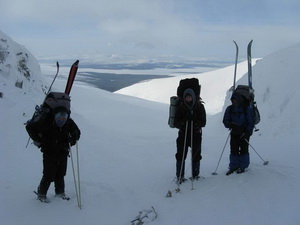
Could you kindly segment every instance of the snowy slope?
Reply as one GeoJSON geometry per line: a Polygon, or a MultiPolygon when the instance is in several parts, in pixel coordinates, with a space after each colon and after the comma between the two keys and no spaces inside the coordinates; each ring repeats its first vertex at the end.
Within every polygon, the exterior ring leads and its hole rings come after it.
{"type": "MultiPolygon", "coordinates": [[[[254,134],[251,143],[263,158],[259,158],[255,152],[251,150],[251,165],[246,174],[227,176],[223,175],[227,169],[229,149],[227,145],[216,176],[210,174],[215,171],[228,131],[220,125],[216,130],[217,122],[221,117],[221,113],[209,115],[207,126],[204,130],[203,141],[203,159],[201,163],[201,173],[204,178],[194,183],[195,190],[191,190],[191,182],[182,184],[180,193],[173,193],[173,198],[164,198],[168,190],[174,191],[177,186],[173,181],[175,173],[175,140],[177,135],[176,130],[167,127],[168,104],[155,102],[108,92],[76,83],[71,93],[72,103],[72,116],[82,130],[82,135],[79,146],[82,198],[82,210],[78,210],[72,176],[71,163],[66,178],[66,192],[72,198],[69,202],[55,199],[52,185],[49,191],[50,204],[41,204],[31,192],[36,189],[41,177],[42,169],[41,153],[32,144],[25,148],[28,138],[23,123],[31,117],[35,104],[41,103],[43,96],[27,87],[20,89],[12,85],[8,88],[1,83],[0,89],[4,91],[4,97],[0,99],[1,116],[0,143],[0,223],[8,225],[22,224],[63,225],[67,224],[80,225],[85,224],[89,225],[100,224],[110,225],[129,224],[137,216],[139,211],[155,207],[159,217],[150,224],[164,225],[168,224],[177,225],[203,224],[210,225],[222,224],[259,225],[271,224],[276,225],[296,225],[300,223],[299,209],[300,205],[300,179],[297,172],[300,168],[298,146],[299,130],[288,123],[287,114],[297,123],[296,112],[300,105],[292,104],[299,93],[297,89],[298,77],[291,74],[288,85],[290,91],[278,89],[279,69],[270,75],[268,66],[277,66],[281,58],[286,58],[285,65],[289,65],[286,75],[291,71],[297,71],[297,65],[289,57],[294,48],[277,53],[258,62],[254,69],[257,98],[262,114],[267,116],[260,125],[260,130],[271,129],[278,130],[279,120],[285,125],[277,137],[254,134]],[[263,93],[266,89],[257,85],[259,79],[268,81],[269,95],[263,93]],[[271,109],[271,103],[276,101],[280,103],[287,99],[288,103],[280,112],[280,105],[271,109]],[[263,166],[263,160],[270,161],[269,165],[263,166]]],[[[209,82],[221,87],[223,82],[211,73],[209,82]]],[[[54,86],[54,90],[64,90],[65,81],[59,79],[54,86]]],[[[224,102],[212,103],[219,110],[223,108],[224,102]]],[[[12,58],[11,64],[17,63],[12,58]]],[[[216,95],[222,95],[216,91],[216,95]]]]}
{"type": "MultiPolygon", "coordinates": [[[[198,74],[193,74],[192,77],[198,78],[201,85],[201,98],[205,101],[206,105],[206,109],[208,114],[215,114],[221,112],[228,89],[233,85],[233,77],[234,65],[223,68],[209,72],[198,74]]],[[[164,103],[169,104],[170,96],[176,95],[176,91],[180,80],[191,77],[191,75],[181,75],[176,77],[151,80],[146,82],[138,83],[120,90],[116,91],[116,93],[124,94],[132,96],[136,96],[145,99],[164,103]]],[[[247,62],[243,62],[238,64],[237,79],[240,79],[247,71],[247,62]]],[[[252,62],[255,64],[255,60],[252,62]]]]}

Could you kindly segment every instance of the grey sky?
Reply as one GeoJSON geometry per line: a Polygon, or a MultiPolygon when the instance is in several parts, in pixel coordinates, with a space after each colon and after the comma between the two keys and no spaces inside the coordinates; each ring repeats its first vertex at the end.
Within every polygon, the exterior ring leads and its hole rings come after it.
{"type": "Polygon", "coordinates": [[[245,54],[243,50],[249,41],[253,38],[253,57],[262,57],[275,51],[300,42],[300,0],[88,0],[84,1],[64,0],[57,1],[49,0],[0,0],[1,9],[0,18],[0,29],[15,40],[25,46],[37,57],[53,55],[96,54],[120,54],[135,55],[143,57],[155,57],[172,55],[182,57],[204,57],[229,58],[233,56],[234,46],[232,40],[236,40],[240,44],[242,58],[245,54]]]}

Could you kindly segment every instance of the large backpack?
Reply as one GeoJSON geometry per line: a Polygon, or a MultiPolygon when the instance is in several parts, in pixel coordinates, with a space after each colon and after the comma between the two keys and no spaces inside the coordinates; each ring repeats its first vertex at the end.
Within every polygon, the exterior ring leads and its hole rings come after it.
{"type": "Polygon", "coordinates": [[[250,106],[252,110],[252,114],[254,125],[257,125],[260,121],[260,114],[255,101],[254,100],[254,91],[249,86],[245,85],[238,85],[234,91],[233,94],[236,93],[240,94],[242,96],[243,100],[243,105],[244,109],[250,106]]]}
{"type": "MultiPolygon", "coordinates": [[[[26,125],[35,122],[37,122],[45,120],[53,116],[53,112],[56,108],[61,107],[66,108],[70,114],[70,96],[65,93],[61,92],[51,92],[46,95],[44,102],[40,105],[41,106],[36,105],[34,114],[33,114],[32,118],[25,123],[26,125]]],[[[39,145],[37,144],[34,142],[35,145],[39,145]]]]}
{"type": "Polygon", "coordinates": [[[179,85],[177,89],[177,96],[174,96],[170,97],[170,101],[169,114],[168,124],[170,128],[175,128],[174,123],[176,111],[177,106],[179,102],[183,100],[183,94],[186,89],[191,88],[194,92],[196,96],[197,100],[201,99],[200,97],[201,85],[199,85],[199,80],[196,78],[188,78],[180,80],[179,85]]]}
{"type": "Polygon", "coordinates": [[[197,98],[200,98],[200,94],[201,86],[199,84],[199,80],[196,78],[188,78],[180,80],[179,85],[177,89],[177,96],[181,99],[183,98],[183,94],[186,89],[191,88],[194,92],[197,98]]]}

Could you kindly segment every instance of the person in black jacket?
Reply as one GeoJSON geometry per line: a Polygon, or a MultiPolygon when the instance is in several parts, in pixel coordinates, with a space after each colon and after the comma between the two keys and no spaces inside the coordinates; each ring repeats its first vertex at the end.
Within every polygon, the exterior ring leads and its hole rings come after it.
{"type": "Polygon", "coordinates": [[[65,107],[59,107],[54,110],[52,115],[46,118],[36,122],[29,123],[25,126],[31,138],[35,143],[39,143],[39,146],[43,155],[43,175],[37,190],[38,199],[42,201],[47,201],[47,192],[51,183],[54,182],[56,195],[62,198],[68,198],[65,194],[65,187],[64,176],[66,175],[67,167],[67,159],[69,154],[70,146],[75,145],[78,140],[79,140],[81,132],[76,124],[70,117],[70,113],[65,107]]]}
{"type": "Polygon", "coordinates": [[[184,178],[185,168],[185,160],[187,156],[188,147],[192,147],[192,179],[199,179],[200,169],[200,160],[202,159],[201,152],[202,133],[202,129],[206,124],[206,112],[203,104],[201,103],[200,98],[196,98],[194,91],[189,88],[184,91],[182,101],[179,101],[176,111],[174,123],[175,127],[179,129],[178,136],[176,141],[177,147],[177,152],[175,156],[176,160],[176,174],[178,182],[182,182],[186,179],[184,178]],[[191,129],[191,124],[194,126],[191,129]]]}

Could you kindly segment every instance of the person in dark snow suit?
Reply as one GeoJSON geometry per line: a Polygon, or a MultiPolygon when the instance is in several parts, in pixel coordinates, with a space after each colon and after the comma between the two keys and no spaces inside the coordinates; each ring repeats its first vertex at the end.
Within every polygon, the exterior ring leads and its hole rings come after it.
{"type": "Polygon", "coordinates": [[[206,112],[204,106],[199,98],[196,97],[194,91],[189,88],[184,91],[182,100],[180,100],[177,106],[174,122],[175,127],[179,129],[178,133],[178,137],[176,141],[177,148],[177,152],[175,156],[176,160],[176,175],[179,182],[183,182],[185,178],[184,179],[185,167],[185,160],[187,156],[189,146],[192,150],[192,178],[197,179],[199,178],[200,170],[200,161],[202,158],[201,153],[202,131],[202,127],[205,127],[206,123],[206,112]],[[186,133],[186,144],[184,147],[185,137],[186,133]],[[191,120],[193,123],[193,128],[191,128],[191,120]],[[192,144],[191,141],[191,135],[192,137],[192,144]],[[186,125],[188,126],[186,131],[186,125]]]}
{"type": "Polygon", "coordinates": [[[243,97],[237,93],[233,93],[231,99],[232,105],[227,107],[223,118],[223,123],[225,127],[231,129],[230,136],[231,134],[230,145],[230,157],[229,170],[226,175],[228,175],[236,171],[238,173],[243,173],[250,163],[250,158],[248,149],[249,145],[248,143],[253,132],[254,124],[252,115],[252,111],[250,106],[243,106],[243,97]]]}
{"type": "Polygon", "coordinates": [[[39,144],[41,151],[43,154],[43,175],[37,190],[38,199],[42,201],[47,199],[46,195],[52,181],[54,182],[56,195],[65,198],[65,187],[64,176],[66,175],[67,167],[67,159],[69,154],[70,146],[75,145],[78,140],[79,140],[81,132],[76,124],[70,117],[70,113],[65,107],[59,107],[54,110],[53,115],[39,121],[27,124],[26,128],[32,140],[39,144]]]}

